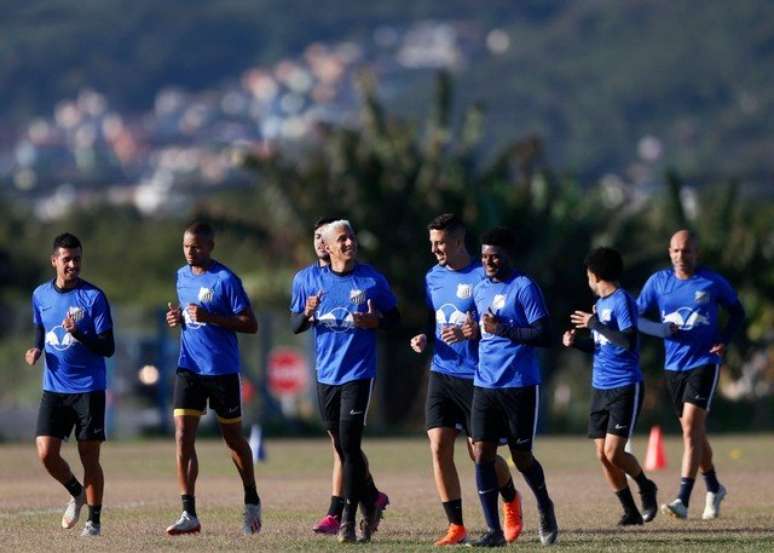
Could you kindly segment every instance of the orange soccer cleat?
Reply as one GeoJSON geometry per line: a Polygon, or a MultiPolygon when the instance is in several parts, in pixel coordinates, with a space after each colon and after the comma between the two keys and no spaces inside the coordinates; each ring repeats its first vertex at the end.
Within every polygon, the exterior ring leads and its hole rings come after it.
{"type": "Polygon", "coordinates": [[[434,546],[442,546],[457,545],[466,543],[467,539],[467,533],[465,527],[462,525],[451,523],[448,528],[446,535],[441,538],[434,543],[434,546]]]}
{"type": "Polygon", "coordinates": [[[508,543],[515,542],[523,530],[522,512],[521,497],[517,491],[514,499],[510,502],[504,502],[502,508],[504,520],[504,535],[508,543]]]}

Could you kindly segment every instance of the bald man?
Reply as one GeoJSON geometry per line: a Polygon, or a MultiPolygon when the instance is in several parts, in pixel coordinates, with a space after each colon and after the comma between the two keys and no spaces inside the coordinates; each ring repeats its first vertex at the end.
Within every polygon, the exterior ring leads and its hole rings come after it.
{"type": "Polygon", "coordinates": [[[637,301],[640,317],[639,328],[642,332],[664,338],[665,348],[665,376],[676,413],[681,423],[684,447],[682,462],[680,488],[677,498],[670,503],[662,505],[662,512],[681,519],[687,518],[690,496],[698,470],[703,474],[708,489],[702,519],[713,519],[719,516],[720,504],[726,495],[726,488],[718,482],[713,463],[712,452],[706,433],[706,420],[717,385],[722,357],[731,338],[744,322],[744,310],[733,288],[722,276],[698,265],[698,242],[695,235],[687,230],[680,230],[672,236],[668,250],[673,268],[659,271],[652,275],[645,284],[637,301]],[[718,322],[718,306],[724,307],[729,316],[725,328],[720,328],[718,322]],[[660,324],[643,318],[650,312],[658,312],[660,324]]]}

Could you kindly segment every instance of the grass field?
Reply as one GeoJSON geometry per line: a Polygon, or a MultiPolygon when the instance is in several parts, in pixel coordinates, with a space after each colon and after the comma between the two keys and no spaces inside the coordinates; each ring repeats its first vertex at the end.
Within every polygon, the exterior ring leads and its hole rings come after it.
{"type": "MultiPolygon", "coordinates": [[[[268,460],[256,468],[264,512],[264,529],[259,536],[241,536],[241,485],[220,441],[202,441],[198,446],[200,465],[197,508],[204,529],[199,536],[167,537],[163,529],[177,517],[180,509],[174,474],[173,441],[107,443],[102,457],[107,483],[102,519],[103,535],[86,543],[79,535],[82,522],[72,531],[59,529],[60,514],[67,500],[66,492],[47,475],[36,460],[33,443],[0,446],[0,552],[81,551],[330,551],[342,549],[331,536],[315,536],[309,529],[327,508],[330,494],[330,455],[326,440],[267,441],[268,460]]],[[[701,521],[705,488],[698,480],[687,522],[660,516],[647,526],[622,530],[615,527],[620,508],[602,478],[590,441],[576,438],[539,438],[535,452],[544,465],[561,532],[557,549],[582,552],[603,551],[757,552],[774,550],[774,437],[770,435],[721,436],[713,439],[719,476],[729,491],[720,520],[701,521]]],[[[445,519],[434,489],[427,445],[424,440],[366,440],[365,446],[378,486],[389,494],[392,502],[372,545],[347,545],[377,551],[427,551],[445,528],[445,519]]],[[[460,440],[456,458],[463,482],[466,525],[476,535],[483,527],[471,466],[460,440]]],[[[668,469],[652,474],[660,489],[660,503],[673,497],[677,489],[681,446],[677,438],[667,438],[668,469]]],[[[514,481],[525,497],[525,531],[517,542],[508,547],[523,550],[543,549],[537,539],[535,501],[519,474],[514,481]]],[[[642,458],[646,436],[635,439],[635,452],[642,458]]],[[[75,460],[75,448],[69,443],[64,450],[68,460],[75,460]]]]}

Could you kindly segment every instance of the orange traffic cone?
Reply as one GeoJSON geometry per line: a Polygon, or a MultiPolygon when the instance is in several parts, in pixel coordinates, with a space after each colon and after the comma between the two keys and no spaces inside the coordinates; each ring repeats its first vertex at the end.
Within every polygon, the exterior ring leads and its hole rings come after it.
{"type": "Polygon", "coordinates": [[[667,464],[666,459],[663,440],[663,436],[661,428],[657,425],[652,427],[650,432],[645,461],[645,470],[650,471],[665,469],[667,464]]]}

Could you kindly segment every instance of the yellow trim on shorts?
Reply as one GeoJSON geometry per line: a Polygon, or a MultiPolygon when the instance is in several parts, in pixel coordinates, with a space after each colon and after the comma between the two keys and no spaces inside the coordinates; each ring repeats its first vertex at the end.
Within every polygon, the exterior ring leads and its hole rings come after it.
{"type": "Polygon", "coordinates": [[[187,409],[176,408],[174,411],[174,416],[192,416],[201,417],[204,413],[201,411],[193,409],[187,409]]]}
{"type": "Polygon", "coordinates": [[[223,418],[219,416],[217,418],[220,423],[225,424],[232,424],[241,422],[242,417],[241,416],[234,418],[223,418]]]}

